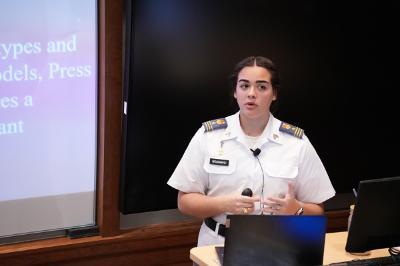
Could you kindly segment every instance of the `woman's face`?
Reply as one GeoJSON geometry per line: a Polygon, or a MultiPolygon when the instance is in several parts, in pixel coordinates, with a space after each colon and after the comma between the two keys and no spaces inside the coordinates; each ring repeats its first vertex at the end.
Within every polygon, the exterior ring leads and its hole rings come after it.
{"type": "Polygon", "coordinates": [[[269,112],[272,101],[276,100],[276,96],[271,84],[271,76],[269,71],[263,67],[253,66],[245,67],[239,72],[236,88],[234,94],[240,109],[240,113],[247,118],[252,119],[267,119],[269,116],[269,112]]]}

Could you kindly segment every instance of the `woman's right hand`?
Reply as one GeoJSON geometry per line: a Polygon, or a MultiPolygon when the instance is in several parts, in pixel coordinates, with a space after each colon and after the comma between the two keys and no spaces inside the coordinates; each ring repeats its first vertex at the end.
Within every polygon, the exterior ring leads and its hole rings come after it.
{"type": "Polygon", "coordinates": [[[251,197],[239,195],[229,195],[227,196],[220,196],[219,195],[218,200],[223,212],[234,214],[250,214],[254,212],[255,208],[255,203],[260,201],[260,197],[251,197]]]}
{"type": "Polygon", "coordinates": [[[187,193],[180,191],[178,194],[178,208],[182,213],[203,219],[209,217],[211,217],[226,213],[235,214],[250,214],[254,212],[255,208],[255,203],[260,201],[260,197],[251,197],[240,195],[210,196],[204,195],[200,193],[187,193]]]}

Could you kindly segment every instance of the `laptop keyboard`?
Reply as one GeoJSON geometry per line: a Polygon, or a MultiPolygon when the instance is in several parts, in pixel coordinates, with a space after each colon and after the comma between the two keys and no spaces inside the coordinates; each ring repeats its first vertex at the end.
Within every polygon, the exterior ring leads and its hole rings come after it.
{"type": "Polygon", "coordinates": [[[400,257],[385,256],[387,257],[383,257],[364,259],[355,260],[349,261],[336,263],[328,264],[331,266],[380,266],[391,265],[400,266],[400,257]]]}

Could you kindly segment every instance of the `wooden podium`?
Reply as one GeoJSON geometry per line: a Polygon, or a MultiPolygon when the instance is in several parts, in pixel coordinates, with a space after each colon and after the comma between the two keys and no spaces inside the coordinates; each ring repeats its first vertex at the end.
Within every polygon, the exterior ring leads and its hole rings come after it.
{"type": "MultiPolygon", "coordinates": [[[[379,257],[390,256],[387,248],[383,249],[379,249],[370,251],[367,255],[357,255],[345,252],[345,246],[347,238],[347,230],[346,232],[328,233],[326,234],[325,243],[323,264],[328,265],[334,263],[353,260],[358,259],[363,259],[379,257]]],[[[215,250],[215,245],[209,246],[197,247],[190,249],[190,257],[192,261],[202,266],[220,266],[217,254],[215,250]]]]}

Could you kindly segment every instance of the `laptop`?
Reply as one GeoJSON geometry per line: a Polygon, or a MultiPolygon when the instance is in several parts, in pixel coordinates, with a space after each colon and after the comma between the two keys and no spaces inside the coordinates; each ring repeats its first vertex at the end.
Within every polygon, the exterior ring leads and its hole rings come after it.
{"type": "Polygon", "coordinates": [[[400,231],[399,227],[400,223],[400,177],[390,177],[377,179],[363,180],[359,182],[358,192],[349,230],[345,249],[349,252],[364,252],[369,250],[394,247],[400,245],[400,231]]]}
{"type": "Polygon", "coordinates": [[[299,216],[245,215],[228,215],[227,220],[229,227],[226,233],[224,249],[216,250],[220,259],[223,261],[222,266],[250,265],[254,266],[261,265],[284,266],[311,265],[322,265],[323,261],[326,227],[326,216],[299,216]]]}

